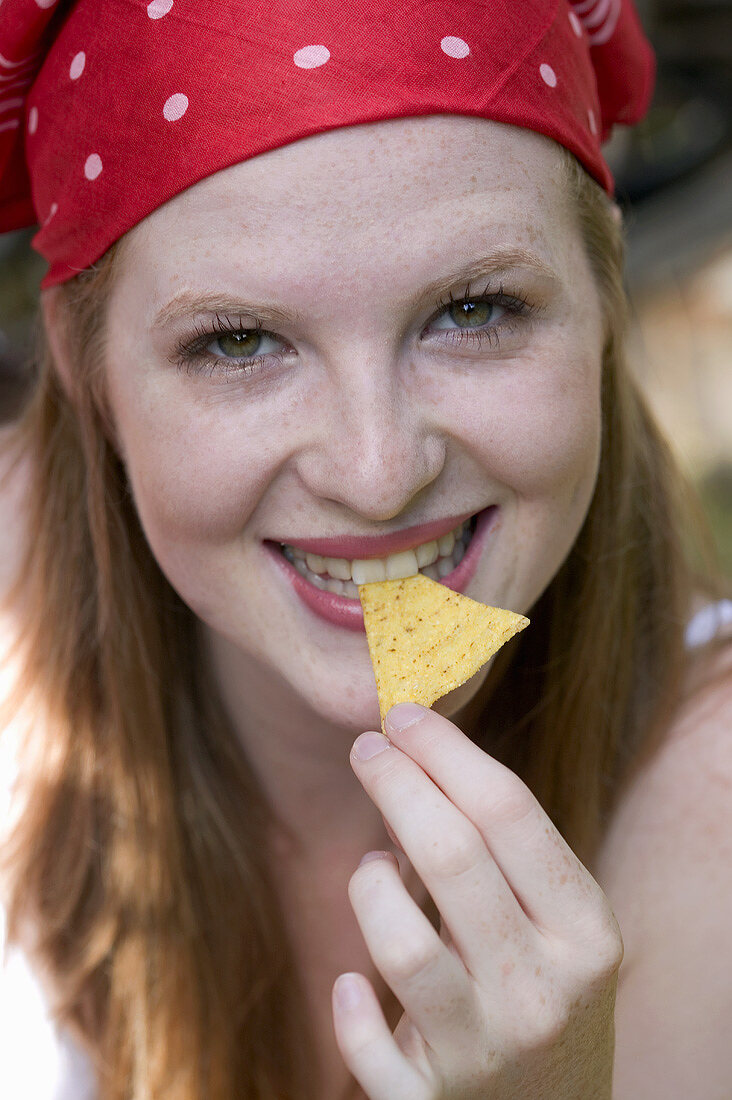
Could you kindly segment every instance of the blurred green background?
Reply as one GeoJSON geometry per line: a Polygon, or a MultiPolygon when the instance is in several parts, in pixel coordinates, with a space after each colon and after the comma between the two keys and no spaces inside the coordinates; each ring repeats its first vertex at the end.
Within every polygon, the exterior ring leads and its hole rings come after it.
{"type": "MultiPolygon", "coordinates": [[[[632,318],[629,346],[631,364],[681,462],[699,490],[727,574],[732,578],[732,114],[732,0],[635,0],[640,16],[656,52],[658,68],[654,97],[646,119],[633,129],[618,127],[604,151],[616,181],[616,196],[624,212],[628,249],[626,279],[632,318]]],[[[33,340],[39,285],[46,264],[29,248],[33,230],[0,236],[0,423],[14,419],[29,385],[28,363],[33,340]]]]}

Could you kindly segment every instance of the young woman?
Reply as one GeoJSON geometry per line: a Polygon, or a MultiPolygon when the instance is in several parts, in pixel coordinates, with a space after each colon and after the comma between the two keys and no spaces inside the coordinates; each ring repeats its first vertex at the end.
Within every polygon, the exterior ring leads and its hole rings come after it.
{"type": "Polygon", "coordinates": [[[721,1100],[731,1071],[726,1032],[732,1006],[729,750],[730,643],[703,618],[724,618],[723,587],[694,547],[701,519],[625,365],[622,227],[600,146],[614,121],[639,119],[649,102],[653,62],[631,6],[531,2],[517,21],[505,5],[268,5],[265,12],[214,0],[52,4],[6,0],[16,34],[0,46],[8,65],[35,56],[23,105],[24,151],[13,145],[5,170],[5,227],[35,216],[49,268],[41,298],[39,380],[15,439],[28,483],[23,566],[7,606],[16,635],[13,728],[21,729],[17,816],[5,852],[8,940],[30,958],[60,1031],[73,1039],[100,1100],[351,1100],[635,1100],[638,1096],[721,1100]],[[352,564],[438,541],[437,577],[476,600],[528,614],[532,624],[466,684],[428,711],[408,705],[391,711],[384,740],[352,564]]]}

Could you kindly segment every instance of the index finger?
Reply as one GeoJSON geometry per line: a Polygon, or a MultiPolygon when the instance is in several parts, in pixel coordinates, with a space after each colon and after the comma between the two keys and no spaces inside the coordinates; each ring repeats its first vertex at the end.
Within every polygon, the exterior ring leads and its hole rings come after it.
{"type": "Polygon", "coordinates": [[[418,704],[406,703],[392,708],[386,718],[386,730],[391,741],[421,767],[442,791],[476,826],[522,908],[539,930],[551,935],[566,935],[568,927],[575,927],[608,906],[601,889],[577,857],[526,784],[512,771],[478,747],[448,719],[418,704]]]}

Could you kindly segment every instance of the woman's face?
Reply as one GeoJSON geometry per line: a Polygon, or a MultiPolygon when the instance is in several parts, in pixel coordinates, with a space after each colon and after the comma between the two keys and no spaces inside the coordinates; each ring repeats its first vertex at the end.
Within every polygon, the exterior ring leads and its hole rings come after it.
{"type": "MultiPolygon", "coordinates": [[[[315,610],[310,580],[303,598],[277,543],[297,547],[312,540],[373,537],[443,520],[441,532],[490,507],[460,590],[484,603],[527,613],[563,563],[585,519],[596,479],[600,440],[601,307],[560,172],[560,147],[536,133],[485,120],[445,115],[388,121],[325,132],[221,171],[172,199],[127,235],[110,307],[107,372],[109,401],[119,447],[145,534],[162,570],[246,683],[246,691],[287,699],[324,721],[361,729],[379,724],[374,678],[357,604],[315,610]]],[[[325,555],[348,560],[373,558],[380,550],[353,546],[325,555]]],[[[452,711],[478,690],[482,675],[453,696],[452,711]]],[[[398,548],[431,542],[419,531],[398,548]]]]}

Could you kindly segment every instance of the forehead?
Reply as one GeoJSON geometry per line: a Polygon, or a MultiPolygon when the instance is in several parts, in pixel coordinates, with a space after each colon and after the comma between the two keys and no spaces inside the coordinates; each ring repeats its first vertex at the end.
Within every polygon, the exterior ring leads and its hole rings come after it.
{"type": "Polygon", "coordinates": [[[273,279],[294,268],[308,269],[308,285],[335,270],[357,267],[365,278],[413,257],[438,263],[448,248],[450,257],[470,251],[469,236],[479,227],[485,231],[477,247],[506,244],[528,246],[554,264],[572,223],[561,171],[561,147],[541,134],[494,121],[463,116],[437,115],[384,121],[323,132],[219,171],[178,195],[136,226],[125,238],[121,268],[141,279],[178,285],[193,275],[228,272],[250,276],[255,265],[260,275],[263,261],[273,279]]]}

